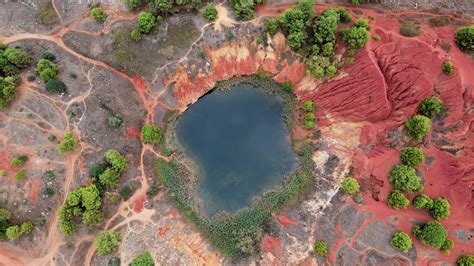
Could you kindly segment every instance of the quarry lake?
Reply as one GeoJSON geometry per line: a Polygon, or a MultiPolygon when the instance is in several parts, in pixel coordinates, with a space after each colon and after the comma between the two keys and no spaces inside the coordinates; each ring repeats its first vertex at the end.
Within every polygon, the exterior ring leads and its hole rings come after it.
{"type": "Polygon", "coordinates": [[[197,191],[202,208],[207,215],[212,215],[222,211],[232,212],[249,205],[253,198],[281,183],[285,175],[297,167],[297,160],[291,146],[288,130],[283,119],[283,106],[278,98],[267,94],[260,89],[248,84],[240,84],[228,91],[214,91],[204,96],[185,111],[177,121],[176,132],[178,140],[186,155],[194,161],[199,168],[199,176],[200,182],[197,191]]]}

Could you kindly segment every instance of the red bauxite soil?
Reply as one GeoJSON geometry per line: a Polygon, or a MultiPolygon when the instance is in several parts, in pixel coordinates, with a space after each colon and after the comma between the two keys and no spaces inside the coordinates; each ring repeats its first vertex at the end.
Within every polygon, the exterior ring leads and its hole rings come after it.
{"type": "MultiPolygon", "coordinates": [[[[237,76],[257,73],[260,68],[274,75],[274,79],[280,82],[288,80],[293,83],[296,94],[303,100],[312,100],[317,107],[318,126],[327,137],[335,138],[340,143],[346,143],[347,154],[352,154],[352,164],[355,170],[354,176],[362,183],[365,204],[357,205],[350,198],[346,201],[368,216],[350,241],[342,238],[330,247],[329,262],[335,263],[337,252],[345,241],[351,249],[359,253],[352,245],[366,226],[376,221],[387,222],[406,232],[416,223],[432,220],[428,213],[410,207],[406,210],[393,210],[387,206],[386,199],[391,188],[387,178],[389,170],[399,162],[399,150],[405,146],[418,145],[402,137],[402,123],[415,113],[418,103],[424,98],[437,93],[449,111],[444,120],[433,123],[433,135],[427,138],[422,148],[429,162],[418,167],[425,184],[424,192],[431,197],[445,197],[451,202],[451,217],[441,222],[449,230],[449,236],[456,243],[449,257],[414,240],[417,251],[417,263],[421,265],[442,261],[453,263],[460,254],[474,251],[470,240],[474,226],[474,207],[473,194],[474,172],[474,115],[471,111],[474,95],[474,61],[458,49],[453,41],[454,34],[457,28],[451,25],[435,28],[422,24],[422,35],[411,38],[403,37],[398,32],[400,14],[381,14],[359,8],[363,15],[352,14],[353,18],[370,16],[371,33],[381,36],[381,41],[370,40],[365,48],[360,50],[355,57],[355,64],[342,69],[337,77],[323,84],[305,75],[304,65],[298,60],[290,63],[279,56],[287,50],[281,35],[274,36],[275,50],[269,51],[245,40],[213,50],[207,48],[207,53],[212,62],[211,70],[206,76],[200,71],[196,78],[191,78],[184,68],[178,68],[175,76],[169,78],[169,82],[175,81],[174,91],[179,103],[183,106],[192,102],[212,88],[217,81],[237,76]],[[455,67],[454,75],[448,76],[442,73],[441,66],[446,59],[453,60],[455,67]],[[463,242],[453,234],[458,230],[464,232],[469,240],[463,242]],[[451,49],[448,53],[439,46],[443,43],[451,44],[451,49]],[[389,137],[389,132],[394,130],[399,139],[389,137]],[[342,132],[331,129],[343,125],[342,132]]],[[[277,256],[282,247],[278,239],[266,235],[262,244],[264,252],[270,252],[277,256]]],[[[275,8],[260,6],[256,9],[261,15],[276,16],[286,7],[275,8]]],[[[276,216],[275,220],[286,226],[297,224],[283,216],[276,216]]],[[[318,12],[327,7],[318,6],[318,12]]],[[[407,11],[408,13],[416,16],[417,12],[407,11]]]]}

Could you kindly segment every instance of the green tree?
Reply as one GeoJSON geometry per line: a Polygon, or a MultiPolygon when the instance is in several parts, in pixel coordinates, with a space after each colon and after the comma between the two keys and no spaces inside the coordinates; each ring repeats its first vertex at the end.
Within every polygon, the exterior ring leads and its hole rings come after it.
{"type": "Polygon", "coordinates": [[[148,12],[141,12],[138,16],[138,18],[137,18],[140,31],[143,33],[149,33],[153,32],[156,28],[157,25],[155,16],[148,12]]]}
{"type": "Polygon", "coordinates": [[[26,221],[28,222],[23,222],[21,225],[21,232],[22,236],[24,234],[28,234],[32,231],[33,227],[33,223],[30,221],[26,221]]]}
{"type": "Polygon", "coordinates": [[[55,78],[59,72],[59,68],[56,64],[49,60],[45,59],[39,59],[36,66],[36,71],[39,75],[41,79],[45,82],[49,81],[51,79],[55,78]]]}
{"type": "Polygon", "coordinates": [[[20,172],[16,172],[14,175],[15,179],[17,179],[15,180],[19,182],[23,181],[26,177],[26,173],[23,171],[19,171],[20,172]]]}
{"type": "Polygon", "coordinates": [[[303,32],[293,32],[289,34],[287,38],[289,47],[294,50],[298,50],[303,46],[304,40],[304,36],[303,32]]]}
{"type": "Polygon", "coordinates": [[[431,96],[422,100],[420,104],[418,106],[418,113],[429,118],[433,118],[443,110],[443,106],[442,102],[438,96],[431,96]]]}
{"type": "Polygon", "coordinates": [[[90,227],[96,226],[98,224],[102,221],[104,217],[103,213],[99,210],[85,210],[83,213],[82,218],[82,222],[86,225],[90,227]]]}
{"type": "Polygon", "coordinates": [[[149,11],[154,14],[155,14],[158,12],[165,12],[172,8],[173,6],[173,1],[169,0],[149,0],[149,11]]]}
{"type": "Polygon", "coordinates": [[[107,18],[107,14],[99,7],[95,7],[91,9],[90,14],[91,16],[95,21],[100,23],[104,22],[107,18]]]}
{"type": "Polygon", "coordinates": [[[64,131],[63,139],[57,146],[58,150],[61,154],[65,154],[69,152],[72,152],[76,150],[78,146],[78,142],[72,133],[73,132],[66,131],[65,133],[64,131]]]}
{"type": "Polygon", "coordinates": [[[10,240],[14,240],[19,238],[21,235],[21,230],[20,226],[16,225],[12,226],[9,226],[6,230],[6,235],[10,240]]]}
{"type": "Polygon", "coordinates": [[[442,198],[438,198],[433,200],[433,202],[432,206],[429,210],[431,216],[436,219],[439,220],[448,218],[450,214],[450,204],[448,200],[442,198]]]}
{"type": "Polygon", "coordinates": [[[279,28],[277,19],[273,17],[271,17],[266,20],[265,19],[264,26],[264,32],[270,34],[270,36],[271,36],[275,35],[278,31],[279,28]]]}
{"type": "Polygon", "coordinates": [[[50,92],[51,93],[65,93],[67,88],[66,87],[65,83],[62,81],[52,78],[47,81],[45,85],[46,91],[50,92]]]}
{"type": "Polygon", "coordinates": [[[158,126],[154,125],[145,125],[142,129],[141,134],[141,138],[143,142],[149,144],[153,144],[160,143],[162,138],[162,132],[160,128],[158,126]]]}
{"type": "Polygon", "coordinates": [[[405,196],[403,193],[398,190],[395,189],[390,192],[388,199],[388,204],[391,208],[396,209],[406,209],[409,203],[409,201],[405,196]]]}
{"type": "Polygon", "coordinates": [[[356,21],[355,26],[359,28],[364,28],[368,30],[370,29],[370,28],[368,20],[369,19],[361,18],[356,21]]]}
{"type": "Polygon", "coordinates": [[[470,25],[470,26],[465,27],[457,31],[455,35],[455,41],[457,45],[462,51],[466,52],[470,52],[474,51],[474,25],[470,25]]]}
{"type": "Polygon", "coordinates": [[[414,147],[409,147],[404,149],[403,149],[401,153],[400,152],[400,157],[402,164],[404,164],[408,166],[415,167],[424,162],[424,155],[420,148],[414,147]]]}
{"type": "Polygon", "coordinates": [[[301,32],[301,34],[305,27],[307,22],[305,19],[305,15],[303,11],[301,9],[297,8],[292,8],[285,10],[280,17],[279,20],[280,25],[289,33],[293,33],[300,32],[301,32]]]}
{"type": "Polygon", "coordinates": [[[90,167],[89,172],[89,176],[94,179],[95,177],[95,179],[99,178],[100,175],[106,170],[106,166],[105,165],[100,163],[97,163],[90,167]]]}
{"type": "Polygon", "coordinates": [[[457,266],[470,266],[474,265],[474,255],[462,254],[457,258],[456,263],[457,266]]]}
{"type": "Polygon", "coordinates": [[[453,63],[452,62],[448,60],[449,61],[444,61],[442,67],[443,72],[447,75],[451,75],[453,71],[454,67],[453,63]]]}
{"type": "Polygon", "coordinates": [[[420,183],[419,178],[416,174],[416,171],[412,168],[408,166],[404,165],[397,165],[390,170],[389,176],[389,180],[394,188],[400,190],[404,192],[419,192],[423,190],[423,185],[420,183]]]}
{"type": "Polygon", "coordinates": [[[413,244],[411,238],[406,233],[402,232],[396,232],[392,237],[390,243],[393,248],[400,251],[404,253],[407,253],[411,248],[413,244]]]}
{"type": "Polygon", "coordinates": [[[431,209],[433,205],[433,200],[428,196],[424,194],[420,194],[422,195],[418,195],[413,201],[413,206],[417,209],[431,209]]]}
{"type": "Polygon", "coordinates": [[[19,68],[24,68],[28,66],[30,62],[30,58],[28,54],[26,52],[19,50],[15,48],[6,48],[3,53],[3,55],[7,60],[9,62],[19,68]]]}
{"type": "Polygon", "coordinates": [[[454,247],[454,241],[450,239],[446,239],[442,246],[441,246],[440,250],[444,255],[449,256],[450,254],[450,249],[454,247]]]}
{"type": "Polygon", "coordinates": [[[431,127],[431,122],[429,118],[425,116],[421,115],[414,115],[404,123],[404,126],[407,133],[410,137],[418,141],[423,139],[423,138],[429,134],[431,127]]]}
{"type": "Polygon", "coordinates": [[[17,159],[13,159],[10,163],[11,166],[15,168],[18,168],[22,166],[23,164],[23,162],[17,159]]]}
{"type": "Polygon", "coordinates": [[[359,183],[358,182],[356,178],[348,176],[350,177],[346,177],[341,184],[341,187],[344,192],[348,194],[353,195],[359,193],[360,187],[359,183]]]}
{"type": "Polygon", "coordinates": [[[322,240],[316,240],[314,244],[314,251],[316,255],[321,256],[325,256],[328,252],[328,245],[322,240]]]}
{"type": "Polygon", "coordinates": [[[127,159],[121,155],[118,151],[111,149],[110,149],[105,153],[105,157],[106,161],[110,163],[113,169],[114,169],[119,172],[127,171],[128,167],[127,159]]]}
{"type": "Polygon", "coordinates": [[[314,34],[315,42],[320,45],[321,45],[328,42],[332,42],[336,40],[336,35],[335,35],[337,27],[339,23],[340,19],[339,15],[333,14],[328,15],[319,17],[315,24],[314,29],[314,34]]]}
{"type": "Polygon", "coordinates": [[[245,20],[249,20],[253,18],[254,14],[255,3],[254,0],[231,0],[231,5],[234,12],[234,14],[238,19],[245,20]]]}
{"type": "Polygon", "coordinates": [[[313,112],[314,108],[314,105],[312,101],[305,101],[303,104],[303,108],[305,112],[313,112]]]}
{"type": "Polygon", "coordinates": [[[214,21],[217,17],[218,12],[217,11],[216,7],[212,3],[208,3],[205,7],[203,11],[203,16],[210,22],[214,21]]]}
{"type": "Polygon", "coordinates": [[[120,240],[119,233],[110,231],[107,231],[102,233],[96,238],[95,242],[95,246],[99,255],[101,256],[112,253],[118,250],[118,248],[120,244],[120,240]]]}
{"type": "Polygon", "coordinates": [[[0,77],[0,108],[4,108],[8,106],[8,103],[14,99],[16,95],[16,87],[17,85],[12,77],[8,77],[4,78],[0,77]]]}
{"type": "Polygon", "coordinates": [[[444,227],[438,222],[434,221],[431,221],[425,224],[417,225],[412,227],[412,232],[417,239],[424,244],[428,245],[435,248],[440,249],[444,243],[447,239],[447,233],[444,227]]]}
{"type": "Polygon", "coordinates": [[[130,264],[130,266],[153,266],[155,265],[154,260],[149,251],[143,251],[143,252],[138,255],[138,256],[134,258],[130,264]]]}
{"type": "Polygon", "coordinates": [[[346,28],[341,31],[341,35],[342,39],[350,49],[355,50],[357,50],[363,47],[364,47],[370,36],[370,32],[365,28],[361,27],[349,27],[351,28],[346,28]]]}
{"type": "Polygon", "coordinates": [[[77,226],[73,221],[69,220],[63,220],[65,221],[60,221],[60,230],[65,236],[73,234],[75,231],[77,226]]]}

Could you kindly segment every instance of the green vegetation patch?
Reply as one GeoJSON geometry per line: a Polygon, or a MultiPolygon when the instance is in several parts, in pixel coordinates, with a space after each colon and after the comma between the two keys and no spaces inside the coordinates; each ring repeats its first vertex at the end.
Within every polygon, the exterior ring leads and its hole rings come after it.
{"type": "MultiPolygon", "coordinates": [[[[314,164],[312,160],[312,147],[305,141],[292,140],[293,147],[299,158],[299,167],[287,175],[279,186],[265,193],[246,208],[237,211],[233,213],[221,213],[209,218],[202,212],[197,203],[193,198],[194,187],[196,182],[192,180],[192,176],[187,167],[176,158],[168,162],[159,158],[155,163],[156,177],[164,186],[182,214],[187,220],[195,224],[209,242],[224,255],[236,260],[244,258],[256,253],[259,249],[264,228],[273,214],[278,212],[284,206],[296,202],[301,192],[313,182],[312,171],[314,164]]],[[[255,76],[224,81],[218,84],[217,89],[225,89],[242,82],[252,83],[267,92],[281,98],[283,103],[283,115],[287,126],[292,129],[295,105],[295,96],[285,91],[276,83],[269,79],[262,79],[255,76]]]]}
{"type": "Polygon", "coordinates": [[[411,248],[413,244],[411,238],[406,233],[402,232],[396,232],[392,237],[390,243],[392,247],[404,253],[407,253],[411,248]]]}
{"type": "Polygon", "coordinates": [[[462,28],[456,32],[455,37],[455,41],[458,47],[464,52],[469,53],[474,51],[474,25],[473,25],[462,28]]]}
{"type": "Polygon", "coordinates": [[[316,255],[321,256],[325,256],[328,252],[328,245],[322,240],[316,240],[314,244],[314,251],[316,255]]]}
{"type": "Polygon", "coordinates": [[[399,30],[400,34],[406,37],[413,37],[417,36],[421,34],[421,30],[419,25],[412,21],[405,21],[400,23],[400,27],[399,30]]]}

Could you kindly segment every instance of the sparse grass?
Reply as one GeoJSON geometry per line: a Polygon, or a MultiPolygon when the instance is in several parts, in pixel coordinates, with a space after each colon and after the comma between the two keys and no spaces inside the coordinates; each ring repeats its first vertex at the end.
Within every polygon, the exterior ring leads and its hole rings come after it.
{"type": "Polygon", "coordinates": [[[431,27],[439,27],[449,25],[453,23],[453,19],[449,18],[451,17],[441,16],[443,17],[434,17],[429,19],[428,22],[431,27]]]}
{"type": "Polygon", "coordinates": [[[50,1],[46,3],[37,11],[36,16],[40,19],[41,23],[47,25],[52,24],[56,21],[57,17],[57,15],[55,11],[51,1],[50,1]]]}

